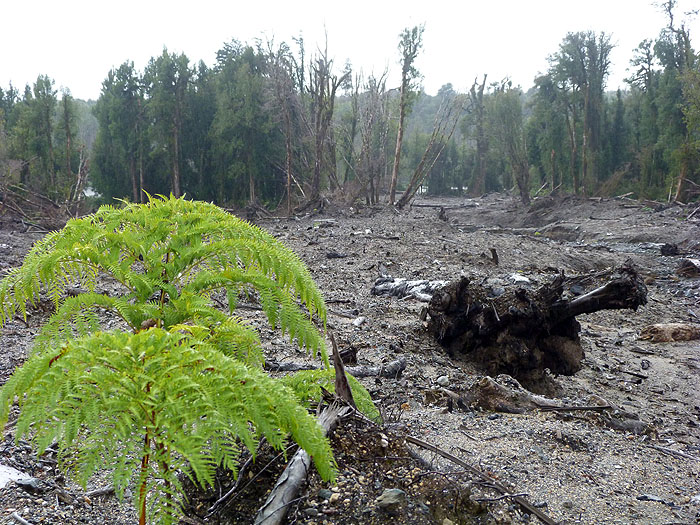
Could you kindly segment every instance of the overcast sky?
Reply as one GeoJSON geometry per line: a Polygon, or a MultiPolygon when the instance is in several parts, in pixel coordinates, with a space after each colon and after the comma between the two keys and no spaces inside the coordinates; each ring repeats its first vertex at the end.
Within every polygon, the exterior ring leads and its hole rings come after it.
{"type": "MultiPolygon", "coordinates": [[[[613,36],[612,69],[607,88],[622,86],[633,49],[645,38],[655,38],[666,22],[664,15],[647,0],[460,0],[398,0],[307,1],[301,0],[187,0],[122,0],[118,1],[58,0],[3,0],[0,10],[0,87],[5,88],[11,83],[21,91],[26,83],[33,83],[40,73],[54,78],[56,88],[68,87],[75,98],[96,99],[109,70],[131,59],[139,71],[166,46],[170,52],[184,52],[193,63],[202,60],[211,66],[221,45],[233,39],[250,42],[259,37],[291,42],[292,37],[302,34],[309,52],[322,43],[327,32],[329,55],[334,58],[339,70],[348,59],[356,70],[380,72],[386,67],[390,69],[389,86],[398,85],[398,36],[403,28],[425,23],[424,47],[416,66],[424,76],[423,87],[430,94],[449,81],[459,91],[467,90],[477,76],[487,73],[494,82],[507,76],[526,89],[532,86],[534,77],[547,69],[547,56],[555,52],[566,33],[586,30],[605,31],[613,36]]],[[[687,9],[700,7],[698,0],[679,0],[678,20],[687,9]]],[[[688,25],[697,48],[700,31],[700,16],[688,25]]]]}

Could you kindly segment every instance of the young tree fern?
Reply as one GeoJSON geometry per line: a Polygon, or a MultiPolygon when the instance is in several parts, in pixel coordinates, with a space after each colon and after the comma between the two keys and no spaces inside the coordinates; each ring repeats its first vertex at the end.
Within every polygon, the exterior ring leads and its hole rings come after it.
{"type": "Polygon", "coordinates": [[[120,495],[129,483],[136,483],[140,523],[146,523],[148,493],[151,519],[167,524],[181,512],[178,472],[184,472],[200,485],[211,485],[218,464],[235,470],[241,445],[254,452],[260,436],[280,449],[288,435],[311,454],[321,475],[328,480],[335,473],[332,452],[316,421],[298,400],[308,395],[269,377],[261,371],[262,349],[258,333],[242,319],[232,315],[240,295],[255,294],[271,325],[328,363],[323,337],[312,321],[314,316],[325,323],[326,309],[322,296],[301,260],[272,236],[210,204],[171,198],[150,198],[148,204],[127,204],[121,208],[105,206],[89,217],[69,221],[64,228],[37,242],[21,265],[0,282],[0,323],[22,313],[45,289],[55,303],[56,311],[38,334],[31,356],[0,391],[0,423],[7,420],[10,405],[19,398],[20,410],[16,437],[29,434],[41,452],[55,440],[60,444],[62,463],[75,471],[83,484],[97,468],[111,468],[120,495]],[[98,290],[98,280],[111,276],[121,291],[108,295],[98,290]],[[107,314],[124,329],[107,331],[100,324],[107,314]],[[217,307],[214,294],[224,295],[228,313],[217,307]]]}

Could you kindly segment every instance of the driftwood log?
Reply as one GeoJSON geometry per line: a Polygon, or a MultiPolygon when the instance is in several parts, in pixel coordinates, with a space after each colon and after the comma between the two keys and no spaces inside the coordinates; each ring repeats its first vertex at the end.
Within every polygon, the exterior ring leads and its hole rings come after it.
{"type": "Polygon", "coordinates": [[[544,378],[546,368],[555,374],[572,375],[580,369],[584,354],[579,337],[580,325],[576,319],[577,315],[608,309],[635,309],[645,304],[647,291],[643,281],[630,263],[626,263],[613,274],[607,284],[570,300],[564,299],[563,295],[566,279],[562,273],[550,283],[535,290],[513,285],[496,298],[485,288],[465,277],[451,283],[433,295],[428,307],[429,320],[428,328],[452,356],[467,354],[486,369],[491,375],[506,373],[526,384],[544,378]]]}

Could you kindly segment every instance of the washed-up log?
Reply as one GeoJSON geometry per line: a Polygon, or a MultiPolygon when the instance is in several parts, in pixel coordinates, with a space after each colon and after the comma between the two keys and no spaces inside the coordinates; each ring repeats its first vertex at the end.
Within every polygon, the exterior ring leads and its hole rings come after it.
{"type": "Polygon", "coordinates": [[[635,309],[646,303],[646,286],[632,265],[627,263],[618,269],[607,284],[570,300],[563,298],[565,279],[563,274],[556,277],[553,282],[534,290],[512,285],[496,298],[489,290],[465,277],[451,283],[435,293],[428,306],[429,321],[428,328],[452,356],[467,355],[480,364],[491,374],[506,373],[525,383],[542,379],[547,369],[556,374],[572,375],[580,369],[584,353],[579,340],[580,325],[576,319],[577,315],[608,309],[635,309]]]}
{"type": "Polygon", "coordinates": [[[388,276],[382,276],[376,280],[371,290],[372,295],[387,295],[402,298],[409,296],[413,297],[419,301],[428,302],[436,291],[444,287],[448,281],[408,280],[401,278],[395,278],[388,276]]]}
{"type": "Polygon", "coordinates": [[[563,404],[559,401],[535,394],[526,389],[514,378],[505,374],[501,374],[495,378],[485,376],[470,386],[468,390],[461,395],[441,388],[442,393],[448,396],[448,407],[456,405],[459,409],[466,410],[476,408],[487,411],[521,414],[537,410],[547,412],[585,412],[591,420],[596,421],[600,424],[613,429],[638,434],[646,434],[655,433],[652,425],[639,419],[637,414],[627,412],[610,404],[597,396],[591,396],[590,402],[583,404],[563,404]]]}
{"type": "Polygon", "coordinates": [[[682,323],[666,323],[664,324],[656,324],[648,326],[642,329],[640,335],[640,339],[649,340],[654,343],[663,342],[686,341],[700,339],[700,324],[682,323]]]}

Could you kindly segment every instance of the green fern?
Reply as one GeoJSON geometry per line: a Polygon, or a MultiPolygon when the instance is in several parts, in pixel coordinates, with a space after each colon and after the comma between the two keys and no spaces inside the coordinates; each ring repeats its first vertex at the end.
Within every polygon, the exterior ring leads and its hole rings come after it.
{"type": "MultiPolygon", "coordinates": [[[[308,406],[310,402],[316,401],[321,398],[321,388],[331,392],[335,391],[335,369],[324,369],[322,370],[304,370],[282,378],[282,382],[293,390],[295,394],[304,405],[308,406]]],[[[377,423],[382,421],[381,415],[372,401],[370,396],[366,389],[362,386],[356,378],[349,374],[346,374],[357,408],[361,412],[369,418],[377,423]]]]}
{"type": "Polygon", "coordinates": [[[0,393],[1,418],[6,421],[8,407],[15,395],[19,395],[21,412],[17,424],[17,436],[31,432],[41,454],[54,440],[62,444],[61,458],[76,472],[78,482],[84,483],[99,467],[112,469],[116,488],[121,494],[129,483],[146,482],[145,491],[165,489],[172,497],[159,508],[160,522],[168,522],[176,516],[180,506],[176,497],[179,492],[178,470],[184,472],[201,485],[212,485],[217,464],[236,470],[239,441],[254,454],[259,437],[264,436],[273,447],[283,448],[288,434],[313,457],[318,470],[324,478],[331,478],[334,467],[331,450],[317,422],[297,401],[291,391],[262,372],[222,353],[215,347],[193,336],[152,328],[135,334],[99,332],[70,341],[59,350],[36,355],[13,375],[0,393]]]}
{"type": "MultiPolygon", "coordinates": [[[[254,452],[260,436],[281,449],[289,436],[311,454],[321,475],[328,480],[334,476],[334,461],[326,438],[291,388],[261,372],[262,350],[258,333],[242,319],[232,315],[240,295],[256,296],[271,325],[314,355],[319,353],[328,368],[324,339],[314,323],[314,317],[325,326],[326,306],[302,260],[270,235],[211,204],[180,199],[149,197],[149,203],[105,206],[89,217],[73,220],[35,244],[20,268],[14,269],[0,283],[0,324],[27,312],[27,305],[35,303],[44,289],[57,308],[38,335],[30,358],[0,390],[0,423],[6,421],[11,403],[18,398],[21,410],[15,437],[30,435],[41,451],[56,440],[60,445],[62,462],[84,483],[99,467],[112,469],[116,489],[121,493],[129,483],[136,483],[140,523],[145,523],[148,507],[152,521],[171,523],[181,511],[181,490],[176,473],[182,470],[200,485],[211,485],[217,464],[235,471],[241,446],[254,452]],[[103,276],[116,281],[120,292],[108,295],[97,290],[103,276]],[[119,320],[122,330],[105,331],[99,319],[119,320]],[[228,312],[220,311],[214,294],[226,297],[228,312]],[[81,290],[76,296],[66,296],[69,288],[81,290]]],[[[360,396],[367,393],[355,380],[354,388],[360,396]]],[[[315,382],[328,386],[328,374],[315,382]]],[[[303,397],[320,394],[307,388],[303,397]]]]}

